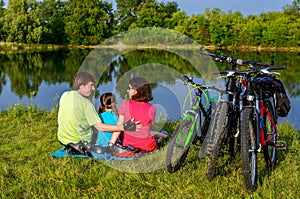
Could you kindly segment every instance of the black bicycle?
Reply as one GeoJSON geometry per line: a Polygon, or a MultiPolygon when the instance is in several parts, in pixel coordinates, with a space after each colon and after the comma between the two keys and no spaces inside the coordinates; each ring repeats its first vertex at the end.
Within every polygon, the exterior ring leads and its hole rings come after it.
{"type": "Polygon", "coordinates": [[[243,76],[239,75],[236,70],[237,65],[239,65],[239,59],[235,60],[231,57],[202,51],[201,53],[212,57],[214,61],[219,62],[225,62],[231,66],[231,70],[223,70],[214,73],[222,75],[218,78],[223,78],[226,80],[225,85],[226,91],[222,94],[226,94],[225,97],[221,97],[218,104],[214,115],[212,118],[211,124],[204,142],[199,155],[201,159],[208,154],[210,159],[206,176],[208,180],[212,180],[215,174],[219,153],[222,147],[226,146],[231,158],[235,157],[236,153],[240,151],[240,121],[241,99],[240,97],[244,89],[244,81],[243,76]]]}
{"type": "Polygon", "coordinates": [[[242,166],[245,187],[247,191],[251,192],[255,190],[257,186],[258,174],[258,166],[257,159],[258,152],[263,151],[265,162],[268,169],[276,165],[276,161],[277,149],[283,148],[284,149],[286,145],[284,141],[278,141],[279,132],[277,128],[278,114],[282,116],[287,114],[290,109],[290,104],[285,92],[285,90],[281,81],[275,78],[274,74],[280,74],[276,72],[269,72],[272,70],[284,69],[284,66],[272,66],[274,65],[259,62],[247,61],[243,61],[243,64],[248,66],[249,70],[239,72],[246,76],[246,91],[243,95],[243,108],[241,114],[241,144],[242,166]],[[278,106],[278,101],[287,102],[281,107],[278,106]],[[284,95],[287,97],[285,98],[278,99],[284,95]],[[279,112],[284,109],[286,109],[284,113],[279,112]],[[257,68],[257,66],[265,67],[263,68],[257,68]]]}

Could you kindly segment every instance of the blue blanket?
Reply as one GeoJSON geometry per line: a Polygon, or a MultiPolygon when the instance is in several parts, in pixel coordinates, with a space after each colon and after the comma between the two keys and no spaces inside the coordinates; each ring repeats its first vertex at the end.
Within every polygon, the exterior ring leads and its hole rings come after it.
{"type": "MultiPolygon", "coordinates": [[[[93,158],[91,159],[97,159],[112,160],[133,160],[138,158],[141,154],[142,153],[133,150],[129,150],[127,151],[113,156],[110,154],[100,154],[92,152],[93,158]]],[[[91,158],[91,157],[84,155],[80,155],[68,154],[64,146],[53,153],[52,152],[51,156],[56,157],[66,157],[83,158],[91,158]]]]}

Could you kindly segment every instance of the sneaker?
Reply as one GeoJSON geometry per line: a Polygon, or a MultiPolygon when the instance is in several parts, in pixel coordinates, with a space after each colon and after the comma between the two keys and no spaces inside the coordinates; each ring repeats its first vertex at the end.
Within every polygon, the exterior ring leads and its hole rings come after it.
{"type": "Polygon", "coordinates": [[[123,147],[123,146],[118,143],[110,145],[109,146],[110,152],[113,156],[127,151],[129,150],[123,147]]]}
{"type": "Polygon", "coordinates": [[[167,138],[168,136],[168,132],[164,130],[160,130],[155,136],[156,138],[156,142],[158,143],[162,141],[160,140],[167,138]]]}
{"type": "Polygon", "coordinates": [[[109,147],[103,147],[98,145],[94,145],[92,148],[92,150],[94,153],[101,154],[105,154],[110,153],[109,147]]]}
{"type": "Polygon", "coordinates": [[[88,146],[86,145],[81,141],[75,144],[73,143],[70,143],[67,145],[66,146],[67,149],[69,154],[74,155],[83,155],[91,157],[93,157],[88,146]]]}

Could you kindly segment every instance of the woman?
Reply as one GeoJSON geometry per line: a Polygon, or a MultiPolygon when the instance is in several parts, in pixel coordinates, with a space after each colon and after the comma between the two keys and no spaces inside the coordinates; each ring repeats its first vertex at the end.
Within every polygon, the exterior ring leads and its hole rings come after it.
{"type": "MultiPolygon", "coordinates": [[[[151,128],[155,121],[156,108],[152,104],[148,103],[153,99],[152,94],[151,88],[148,82],[144,78],[140,77],[135,77],[130,80],[128,89],[127,90],[130,99],[123,102],[119,108],[119,114],[118,125],[123,124],[127,121],[133,117],[135,121],[139,121],[139,124],[143,126],[137,131],[124,131],[122,139],[122,146],[128,146],[140,149],[143,152],[149,152],[156,151],[158,146],[155,138],[151,134],[151,128]]],[[[114,144],[117,138],[114,133],[110,145],[114,144]]]]}

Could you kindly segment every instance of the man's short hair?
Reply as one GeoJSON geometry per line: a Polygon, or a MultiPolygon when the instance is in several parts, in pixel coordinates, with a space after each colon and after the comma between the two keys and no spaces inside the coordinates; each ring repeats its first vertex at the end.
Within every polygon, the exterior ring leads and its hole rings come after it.
{"type": "Polygon", "coordinates": [[[90,82],[96,83],[94,82],[96,82],[94,77],[91,73],[85,72],[79,72],[74,76],[72,89],[75,90],[79,90],[79,88],[81,85],[85,85],[89,83],[90,82]]]}

